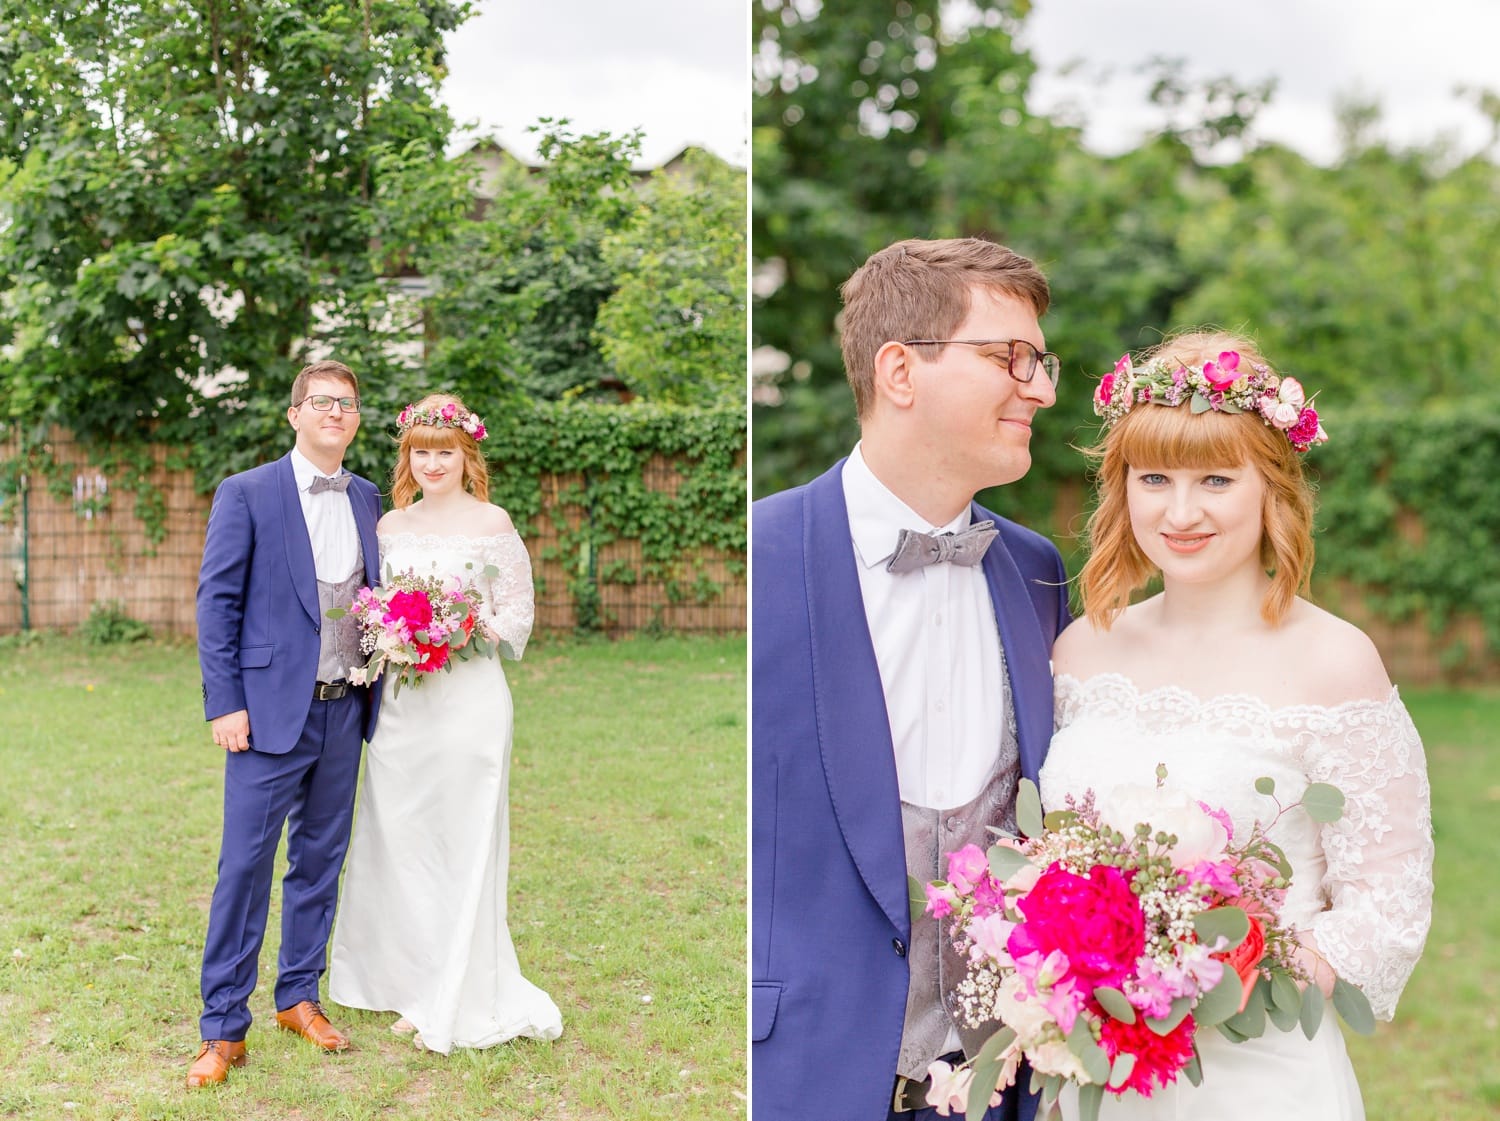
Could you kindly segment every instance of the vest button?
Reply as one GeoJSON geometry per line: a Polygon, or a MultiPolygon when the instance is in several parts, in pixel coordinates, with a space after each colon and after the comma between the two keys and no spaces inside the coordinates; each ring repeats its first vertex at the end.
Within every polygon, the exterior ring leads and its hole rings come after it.
{"type": "Polygon", "coordinates": [[[901,939],[897,938],[892,941],[893,948],[898,957],[906,957],[906,947],[901,939]]]}

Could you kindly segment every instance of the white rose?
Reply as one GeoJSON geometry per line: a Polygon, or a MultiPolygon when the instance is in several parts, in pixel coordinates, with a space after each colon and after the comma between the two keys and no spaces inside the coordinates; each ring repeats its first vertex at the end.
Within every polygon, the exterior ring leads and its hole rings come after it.
{"type": "Polygon", "coordinates": [[[1058,1074],[1083,1084],[1091,1081],[1078,1056],[1074,1054],[1065,1041],[1055,1041],[1039,1045],[1028,1054],[1034,1069],[1045,1074],[1058,1074]]]}
{"type": "Polygon", "coordinates": [[[1016,1031],[1019,1039],[1026,1041],[1033,1040],[1048,1027],[1054,1026],[1055,1021],[1039,997],[1027,997],[1024,983],[1017,974],[1011,973],[1001,983],[995,1007],[997,1015],[1002,1022],[1016,1031]]]}
{"type": "Polygon", "coordinates": [[[1212,860],[1223,854],[1229,838],[1224,826],[1200,806],[1197,801],[1181,791],[1123,783],[1109,791],[1099,804],[1099,813],[1102,821],[1127,837],[1133,837],[1136,824],[1149,824],[1153,837],[1158,831],[1174,835],[1179,839],[1168,854],[1175,868],[1187,868],[1203,860],[1212,860]]]}

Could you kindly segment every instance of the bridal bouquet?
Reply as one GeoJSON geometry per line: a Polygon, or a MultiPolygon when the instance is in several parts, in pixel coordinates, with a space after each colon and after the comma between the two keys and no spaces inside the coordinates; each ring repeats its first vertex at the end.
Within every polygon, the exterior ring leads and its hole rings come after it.
{"type": "MultiPolygon", "coordinates": [[[[368,656],[366,665],[353,668],[349,677],[354,684],[368,684],[389,672],[395,696],[404,683],[420,684],[425,676],[450,667],[453,659],[464,660],[473,654],[492,657],[496,650],[483,636],[473,634],[482,600],[474,582],[453,576],[418,576],[412,571],[388,574],[381,586],[360,588],[349,608],[331,608],[326,614],[332,620],[355,614],[361,630],[360,650],[368,656]]],[[[492,578],[499,571],[488,565],[482,575],[492,578]]]]}
{"type": "MultiPolygon", "coordinates": [[[[1078,1084],[1081,1118],[1096,1119],[1104,1091],[1150,1095],[1182,1074],[1196,1085],[1203,1078],[1194,1043],[1195,1032],[1214,1026],[1236,1043],[1263,1034],[1267,1019],[1284,1031],[1299,1025],[1311,1039],[1326,1009],[1322,992],[1297,961],[1297,936],[1277,920],[1292,870],[1261,824],[1237,840],[1229,815],[1162,786],[1166,768],[1159,768],[1157,787],[1121,786],[1097,803],[1092,792],[1043,818],[1037,786],[1023,779],[1017,803],[1017,821],[1028,839],[1002,837],[986,854],[973,844],[948,855],[948,878],[914,892],[913,906],[953,922],[954,945],[969,965],[955,992],[958,1013],[975,1029],[1001,1024],[973,1059],[959,1067],[934,1062],[929,1099],[945,1117],[951,1108],[977,1118],[1016,1078],[1020,1062],[1028,1060],[1045,1117],[1066,1082],[1078,1084]]],[[[1335,821],[1342,815],[1343,794],[1328,784],[1312,784],[1276,818],[1299,806],[1317,822],[1335,821]]],[[[1332,994],[1337,1011],[1356,1031],[1373,1031],[1371,1008],[1359,990],[1339,979],[1332,994]]],[[[1274,781],[1261,777],[1256,791],[1274,797],[1274,781]]]]}

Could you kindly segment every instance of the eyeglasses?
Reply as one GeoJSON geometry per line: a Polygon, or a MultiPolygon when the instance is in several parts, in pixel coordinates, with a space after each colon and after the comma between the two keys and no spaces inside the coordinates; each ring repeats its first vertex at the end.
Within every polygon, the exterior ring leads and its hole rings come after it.
{"type": "Polygon", "coordinates": [[[1023,384],[1031,383],[1039,365],[1043,369],[1051,385],[1056,388],[1060,374],[1060,357],[1054,353],[1042,351],[1026,340],[1014,339],[981,340],[959,339],[936,340],[932,339],[903,340],[902,345],[911,346],[940,346],[953,344],[969,346],[1005,348],[987,356],[997,360],[1003,356],[1006,370],[1013,379],[1023,384]]]}
{"type": "Polygon", "coordinates": [[[356,397],[334,397],[326,395],[312,395],[294,403],[292,408],[298,408],[304,403],[310,404],[315,411],[328,412],[332,410],[334,403],[338,404],[343,413],[360,413],[360,400],[356,397]]]}

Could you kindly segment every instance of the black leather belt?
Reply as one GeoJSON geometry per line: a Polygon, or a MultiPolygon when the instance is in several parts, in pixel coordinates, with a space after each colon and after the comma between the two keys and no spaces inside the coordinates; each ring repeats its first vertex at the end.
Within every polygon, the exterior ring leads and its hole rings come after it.
{"type": "Polygon", "coordinates": [[[928,1106],[927,1094],[931,1087],[931,1078],[919,1081],[910,1079],[903,1076],[896,1076],[891,1109],[898,1113],[913,1112],[928,1106]]]}
{"type": "MultiPolygon", "coordinates": [[[[928,1095],[932,1084],[930,1078],[915,1080],[898,1075],[895,1080],[892,1101],[892,1111],[899,1113],[914,1112],[929,1106],[928,1095]]],[[[955,1066],[963,1062],[965,1057],[962,1051],[956,1051],[940,1056],[941,1060],[955,1066]]]]}
{"type": "Polygon", "coordinates": [[[312,699],[322,701],[329,701],[343,698],[352,687],[348,681],[343,679],[333,682],[316,681],[312,699]]]}

